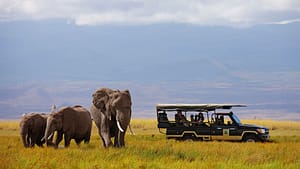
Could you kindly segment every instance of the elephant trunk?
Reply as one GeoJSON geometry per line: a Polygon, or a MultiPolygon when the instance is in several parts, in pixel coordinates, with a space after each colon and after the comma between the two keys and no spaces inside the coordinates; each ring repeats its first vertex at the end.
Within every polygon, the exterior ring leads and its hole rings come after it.
{"type": "Polygon", "coordinates": [[[53,137],[54,132],[51,131],[50,125],[47,121],[47,125],[44,136],[42,139],[43,141],[44,139],[47,145],[49,144],[49,140],[51,140],[52,135],[53,137]]]}

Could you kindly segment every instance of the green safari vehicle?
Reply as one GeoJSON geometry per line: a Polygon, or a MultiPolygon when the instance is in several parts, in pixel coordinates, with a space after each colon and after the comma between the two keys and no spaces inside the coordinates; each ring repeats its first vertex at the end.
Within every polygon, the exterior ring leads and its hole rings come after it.
{"type": "Polygon", "coordinates": [[[262,142],[269,141],[269,129],[265,127],[248,124],[242,124],[238,117],[230,110],[234,107],[246,107],[246,105],[230,104],[157,104],[156,108],[158,125],[159,131],[164,134],[169,139],[173,138],[183,140],[189,139],[206,141],[219,140],[254,142],[260,141],[262,142]]]}

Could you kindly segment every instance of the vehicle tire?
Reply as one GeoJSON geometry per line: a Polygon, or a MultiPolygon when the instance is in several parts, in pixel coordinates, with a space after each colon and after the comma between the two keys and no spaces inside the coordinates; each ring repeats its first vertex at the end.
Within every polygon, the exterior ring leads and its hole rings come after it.
{"type": "Polygon", "coordinates": [[[246,142],[257,142],[258,140],[256,136],[257,135],[252,134],[244,136],[243,141],[246,142]]]}
{"type": "Polygon", "coordinates": [[[184,135],[182,139],[185,141],[194,141],[195,137],[194,135],[184,135]]]}

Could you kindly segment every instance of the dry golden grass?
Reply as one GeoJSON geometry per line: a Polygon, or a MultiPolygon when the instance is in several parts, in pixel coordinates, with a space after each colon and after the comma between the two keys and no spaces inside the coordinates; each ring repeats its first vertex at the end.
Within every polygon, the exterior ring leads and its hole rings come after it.
{"type": "Polygon", "coordinates": [[[275,136],[300,136],[300,122],[298,121],[283,121],[265,120],[243,120],[242,123],[254,124],[268,127],[270,130],[270,135],[275,136]]]}
{"type": "Polygon", "coordinates": [[[14,168],[18,169],[29,168],[39,168],[43,169],[48,168],[63,168],[67,169],[72,168],[85,168],[153,168],[205,168],[209,169],[218,168],[249,168],[253,169],[260,168],[288,168],[292,169],[296,168],[300,168],[300,135],[299,128],[300,122],[295,122],[254,120],[244,122],[272,127],[271,138],[275,141],[271,143],[247,143],[225,142],[187,142],[171,140],[167,140],[164,135],[160,134],[157,128],[157,124],[155,120],[137,119],[133,119],[131,125],[136,135],[133,136],[128,133],[126,137],[126,147],[121,149],[115,148],[104,149],[97,133],[97,130],[94,125],[90,144],[77,147],[73,140],[69,148],[61,148],[56,150],[52,148],[41,148],[37,147],[27,149],[23,148],[19,134],[18,122],[14,121],[7,122],[1,121],[0,124],[0,168],[14,168]]]}

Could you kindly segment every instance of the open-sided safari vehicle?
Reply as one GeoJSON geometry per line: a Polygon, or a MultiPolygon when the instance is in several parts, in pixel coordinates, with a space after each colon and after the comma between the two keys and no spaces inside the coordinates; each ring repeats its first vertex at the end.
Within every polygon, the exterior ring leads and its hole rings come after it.
{"type": "Polygon", "coordinates": [[[246,124],[242,124],[237,116],[229,110],[233,107],[246,107],[245,105],[223,104],[159,104],[156,106],[158,125],[159,131],[164,134],[166,134],[167,138],[186,139],[209,141],[214,140],[221,140],[238,141],[253,142],[260,141],[264,142],[269,140],[269,128],[259,126],[246,124]],[[227,113],[222,111],[227,110],[227,113]],[[218,111],[223,110],[220,112],[218,111]]]}

